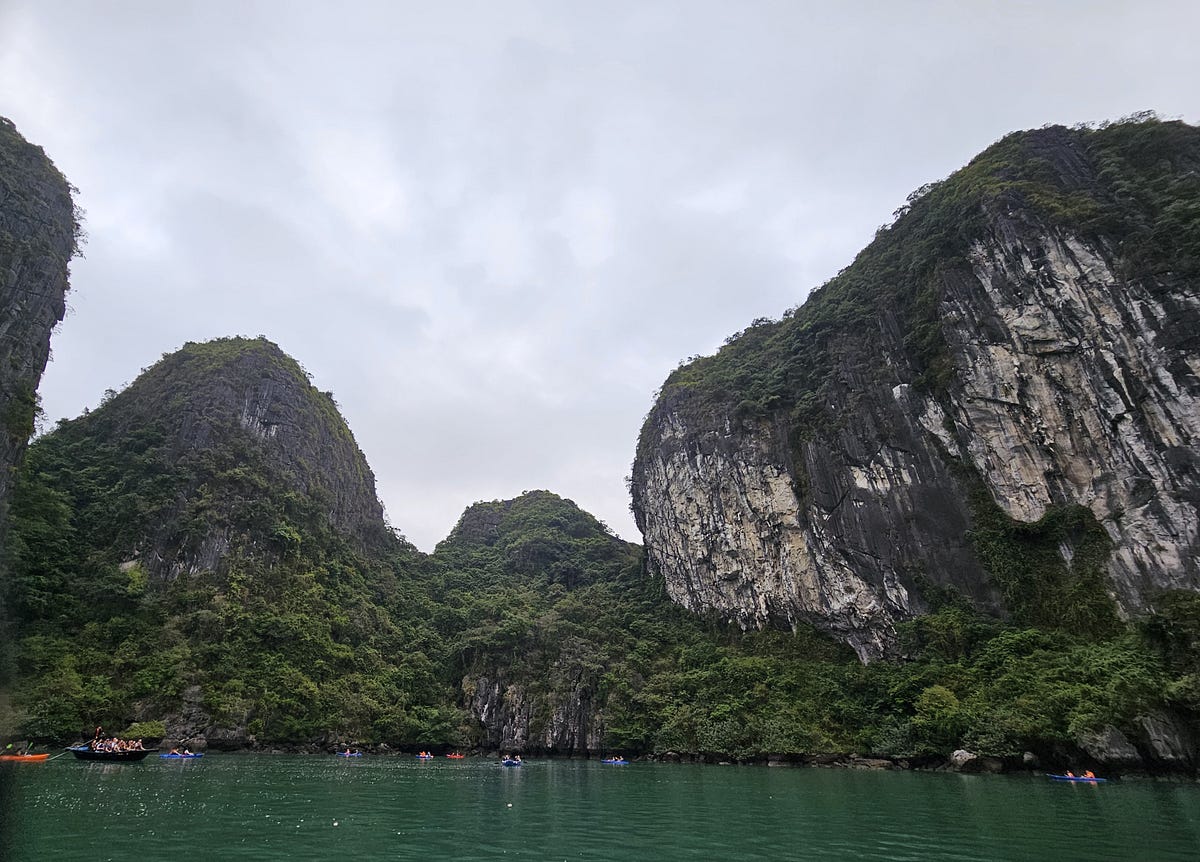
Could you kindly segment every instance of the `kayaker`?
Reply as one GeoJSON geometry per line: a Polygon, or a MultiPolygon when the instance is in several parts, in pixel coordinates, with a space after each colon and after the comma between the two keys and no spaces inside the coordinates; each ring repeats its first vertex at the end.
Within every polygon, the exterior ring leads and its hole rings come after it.
{"type": "Polygon", "coordinates": [[[1065,774],[1067,778],[1072,778],[1076,777],[1072,771],[1068,771],[1065,774]]]}
{"type": "Polygon", "coordinates": [[[1090,770],[1087,770],[1084,774],[1085,778],[1093,779],[1097,776],[1090,770]]]}

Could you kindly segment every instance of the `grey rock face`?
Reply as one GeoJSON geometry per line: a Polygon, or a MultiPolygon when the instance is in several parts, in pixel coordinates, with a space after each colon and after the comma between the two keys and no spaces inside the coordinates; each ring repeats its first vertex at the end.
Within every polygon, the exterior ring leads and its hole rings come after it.
{"type": "Polygon", "coordinates": [[[1147,748],[1153,760],[1170,767],[1181,767],[1194,766],[1196,762],[1196,748],[1195,741],[1185,726],[1170,716],[1162,713],[1157,713],[1140,717],[1138,721],[1145,738],[1147,748]]]}
{"type": "MultiPolygon", "coordinates": [[[[329,393],[317,392],[294,361],[273,344],[261,338],[253,341],[230,339],[243,345],[235,355],[199,383],[207,390],[189,397],[175,442],[178,450],[203,448],[235,426],[255,441],[256,447],[297,492],[322,500],[334,527],[360,537],[383,522],[383,512],[375,491],[374,476],[329,393]]],[[[196,380],[189,369],[178,374],[181,380],[196,380]]],[[[163,369],[168,378],[174,372],[163,369]]]]}
{"type": "Polygon", "coordinates": [[[51,330],[65,315],[65,296],[68,289],[68,263],[75,251],[77,223],[69,184],[40,148],[25,141],[10,121],[0,116],[0,368],[4,368],[0,378],[0,540],[3,536],[13,466],[18,463],[33,429],[37,387],[49,356],[51,330]]]}
{"type": "MultiPolygon", "coordinates": [[[[902,323],[894,308],[874,308],[870,331],[836,328],[814,335],[795,325],[768,328],[759,342],[823,338],[831,368],[820,389],[837,420],[796,431],[805,420],[767,409],[748,417],[711,394],[695,395],[687,382],[665,389],[645,424],[633,473],[633,507],[651,565],[663,575],[671,599],[692,610],[714,612],[743,626],[811,622],[850,644],[864,661],[889,653],[896,623],[926,610],[925,586],[950,586],[985,609],[1004,610],[973,545],[969,476],[978,476],[994,502],[1015,522],[1035,523],[1052,506],[1080,505],[1090,510],[1113,543],[1107,566],[1108,592],[1126,615],[1144,609],[1161,588],[1200,589],[1200,312],[1200,285],[1166,272],[1133,278],[1106,238],[1070,231],[1008,198],[988,203],[967,250],[935,270],[926,318],[902,323]],[[912,326],[937,326],[947,372],[942,386],[918,385],[912,326]]],[[[1090,171],[1084,156],[1058,132],[1040,141],[1075,174],[1090,171]]],[[[727,377],[754,366],[744,351],[725,365],[727,377]]],[[[1076,550],[1064,542],[1058,551],[1069,568],[1076,550]]],[[[793,374],[778,366],[757,373],[793,374]]]]}
{"type": "Polygon", "coordinates": [[[964,495],[916,418],[903,410],[905,391],[883,388],[871,393],[893,432],[887,442],[870,439],[877,429],[845,429],[835,444],[815,439],[802,446],[809,491],[803,499],[797,494],[784,450],[768,425],[741,435],[726,431],[694,431],[675,413],[663,417],[653,457],[636,466],[635,508],[651,562],[663,573],[671,599],[695,611],[715,610],[749,628],[775,620],[816,623],[848,642],[864,660],[885,654],[894,636],[894,623],[925,607],[912,590],[916,575],[942,576],[986,606],[996,601],[964,539],[970,521],[964,495]]]}
{"type": "Polygon", "coordinates": [[[957,771],[965,772],[978,771],[979,767],[979,756],[973,752],[963,749],[957,749],[951,753],[949,760],[951,768],[957,771]]]}
{"type": "Polygon", "coordinates": [[[604,729],[603,718],[593,700],[593,691],[586,685],[566,686],[564,690],[552,692],[531,692],[521,685],[508,683],[501,678],[479,677],[463,681],[464,698],[471,712],[483,726],[485,733],[483,744],[488,749],[506,751],[544,751],[563,754],[584,754],[601,750],[601,741],[604,729]]]}
{"type": "Polygon", "coordinates": [[[1081,749],[1101,764],[1115,768],[1140,767],[1143,763],[1140,753],[1119,729],[1109,726],[1100,731],[1084,735],[1078,742],[1081,749]]]}
{"type": "Polygon", "coordinates": [[[242,515],[262,494],[288,495],[316,512],[331,527],[363,548],[377,547],[388,534],[372,473],[330,394],[316,390],[299,364],[267,339],[228,338],[202,344],[189,344],[144,371],[130,386],[75,423],[104,441],[126,441],[151,432],[159,437],[152,450],[162,469],[179,475],[173,506],[155,517],[135,547],[121,548],[127,566],[137,561],[154,577],[169,580],[183,574],[216,570],[235,548],[259,557],[287,553],[289,534],[271,535],[274,524],[258,524],[248,530],[242,515]],[[199,518],[205,530],[184,527],[190,518],[194,525],[196,507],[217,511],[199,518]]]}
{"type": "Polygon", "coordinates": [[[953,345],[960,384],[948,409],[956,440],[985,479],[996,502],[1015,520],[1036,522],[1051,504],[1070,502],[1088,506],[1114,542],[1108,573],[1115,598],[1126,612],[1144,608],[1156,589],[1200,589],[1200,474],[1200,355],[1174,347],[1200,326],[1200,288],[1191,284],[1144,284],[1123,279],[1105,249],[1041,225],[999,217],[991,236],[975,244],[971,254],[976,275],[943,303],[944,328],[953,345]]]}

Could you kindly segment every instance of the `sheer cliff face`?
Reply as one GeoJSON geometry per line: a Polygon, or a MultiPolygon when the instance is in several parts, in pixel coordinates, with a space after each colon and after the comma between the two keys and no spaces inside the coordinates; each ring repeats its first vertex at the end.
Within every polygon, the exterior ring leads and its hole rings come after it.
{"type": "Polygon", "coordinates": [[[10,121],[0,116],[0,369],[0,469],[0,533],[2,537],[12,469],[20,458],[33,428],[37,387],[48,359],[51,329],[63,318],[68,284],[68,263],[74,252],[77,226],[69,185],[40,148],[25,141],[10,121]]]}
{"type": "MultiPolygon", "coordinates": [[[[970,249],[974,279],[963,280],[962,291],[947,295],[941,309],[959,373],[947,407],[956,441],[983,476],[995,499],[1014,520],[1035,521],[1052,505],[1068,500],[1089,507],[1114,542],[1108,569],[1113,595],[1127,612],[1145,607],[1157,589],[1200,589],[1200,355],[1195,346],[1200,327],[1200,284],[1167,279],[1144,282],[1122,279],[1104,247],[1039,225],[997,218],[993,232],[970,249]]],[[[935,425],[929,406],[927,426],[935,425]]]]}
{"type": "MultiPolygon", "coordinates": [[[[979,480],[1006,515],[1018,522],[1035,523],[1053,506],[1087,506],[1113,542],[1106,566],[1108,592],[1126,614],[1146,607],[1161,588],[1200,589],[1200,382],[1200,299],[1186,243],[1171,243],[1152,265],[1133,259],[1138,224],[1161,225],[1160,198],[1122,209],[1123,218],[1104,219],[1104,206],[1119,206],[1110,165],[1127,154],[1101,134],[1052,129],[1003,141],[1004,167],[996,170],[985,158],[921,200],[847,270],[787,320],[753,328],[719,355],[673,375],[646,422],[634,467],[633,504],[649,555],[676,601],[695,610],[714,610],[747,626],[808,620],[848,641],[865,660],[887,653],[894,641],[894,623],[926,609],[930,586],[951,586],[983,606],[1003,611],[995,579],[978,552],[971,489],[979,480]],[[1054,218],[1054,207],[1038,206],[1037,186],[1000,183],[1016,158],[1036,159],[1059,208],[1079,206],[1089,219],[1054,218]],[[976,196],[958,225],[930,215],[988,172],[990,193],[976,196]],[[938,224],[952,239],[928,235],[938,224]],[[917,259],[930,248],[935,260],[917,259]]],[[[1179,152],[1160,153],[1152,178],[1163,189],[1200,163],[1200,140],[1193,129],[1170,125],[1179,152]]],[[[1057,549],[1070,570],[1075,550],[1065,537],[1057,549]]],[[[1187,223],[1200,240],[1200,215],[1187,223]]]]}
{"type": "Polygon", "coordinates": [[[663,575],[673,600],[697,612],[714,610],[748,628],[775,622],[813,622],[849,643],[863,659],[885,654],[894,636],[894,622],[925,608],[914,588],[922,576],[954,586],[989,607],[997,600],[964,536],[971,521],[965,498],[937,446],[907,407],[904,385],[862,390],[858,408],[874,412],[863,429],[843,429],[834,439],[806,441],[800,448],[807,487],[798,490],[782,436],[768,425],[699,431],[675,413],[665,414],[656,426],[655,452],[635,466],[635,508],[651,562],[663,575]]]}
{"type": "Polygon", "coordinates": [[[565,662],[549,669],[548,681],[557,693],[532,692],[520,684],[507,682],[500,678],[480,677],[463,681],[464,699],[470,712],[485,730],[480,744],[490,750],[542,751],[560,754],[582,755],[603,750],[604,720],[593,688],[578,680],[578,670],[565,662]],[[558,687],[564,683],[567,689],[560,692],[558,687]]]}
{"type": "Polygon", "coordinates": [[[121,534],[130,546],[113,549],[161,578],[218,569],[231,551],[268,558],[294,551],[303,536],[332,529],[361,548],[378,547],[389,535],[375,490],[374,476],[329,393],[316,391],[299,365],[268,340],[232,338],[188,345],[149,368],[125,390],[113,396],[97,410],[56,430],[116,454],[123,473],[150,477],[142,507],[151,509],[144,522],[121,534]]]}

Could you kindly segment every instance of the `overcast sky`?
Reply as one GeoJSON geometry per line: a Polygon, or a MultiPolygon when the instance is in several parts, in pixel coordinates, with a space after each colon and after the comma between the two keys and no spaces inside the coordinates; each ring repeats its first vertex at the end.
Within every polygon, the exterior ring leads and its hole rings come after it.
{"type": "Polygon", "coordinates": [[[390,521],[422,549],[431,550],[470,503],[546,488],[569,498],[636,542],[625,486],[640,424],[666,374],[687,356],[709,353],[756,317],[777,317],[848,263],[916,186],[942,178],[1010,130],[1119,117],[1147,108],[1194,123],[1200,120],[1200,4],[1193,2],[746,2],[239,2],[0,0],[0,110],[76,184],[86,215],[86,257],[73,263],[68,317],[55,333],[41,392],[49,423],[81,413],[185,341],[263,333],[306,366],[320,389],[332,390],[375,473],[390,521]]]}

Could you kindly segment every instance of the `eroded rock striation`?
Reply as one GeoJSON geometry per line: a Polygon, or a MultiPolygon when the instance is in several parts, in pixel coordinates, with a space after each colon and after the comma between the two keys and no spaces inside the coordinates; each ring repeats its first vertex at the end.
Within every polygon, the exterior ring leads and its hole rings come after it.
{"type": "Polygon", "coordinates": [[[683,366],[669,377],[643,428],[633,472],[633,506],[651,564],[663,574],[672,599],[696,611],[714,611],[745,626],[811,622],[846,640],[865,661],[887,654],[895,645],[895,623],[923,611],[948,588],[989,609],[1036,616],[1039,588],[1069,608],[1093,585],[1123,615],[1145,609],[1162,589],[1200,590],[1200,131],[1183,123],[1125,122],[1098,130],[1051,128],[1009,136],[942,183],[923,189],[852,265],[780,322],[758,321],[715,355],[683,366]]]}
{"type": "Polygon", "coordinates": [[[484,729],[481,743],[487,750],[541,751],[559,754],[584,755],[602,750],[605,724],[593,681],[581,679],[579,671],[567,661],[550,668],[548,681],[551,691],[530,691],[521,683],[486,677],[464,680],[463,691],[468,710],[484,729]]]}
{"type": "Polygon", "coordinates": [[[79,227],[69,184],[41,149],[23,139],[11,121],[0,116],[0,365],[4,370],[0,377],[0,537],[2,541],[13,468],[18,462],[32,432],[37,404],[36,391],[49,356],[51,330],[65,315],[65,297],[68,290],[68,264],[75,252],[79,227]]]}

